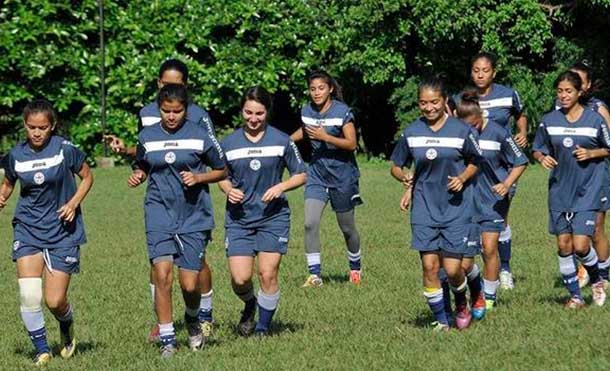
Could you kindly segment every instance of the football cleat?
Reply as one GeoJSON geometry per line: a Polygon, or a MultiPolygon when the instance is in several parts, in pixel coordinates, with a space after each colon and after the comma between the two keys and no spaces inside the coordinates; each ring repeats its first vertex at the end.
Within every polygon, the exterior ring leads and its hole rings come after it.
{"type": "Polygon", "coordinates": [[[195,321],[189,321],[186,315],[185,317],[185,323],[187,328],[188,336],[188,340],[189,348],[194,351],[198,351],[203,347],[204,343],[204,339],[199,321],[195,317],[195,321]]]}
{"type": "Polygon", "coordinates": [[[62,347],[60,354],[63,359],[68,359],[72,357],[76,349],[76,342],[74,338],[74,324],[72,320],[66,332],[60,331],[60,336],[62,347]]]}
{"type": "Polygon", "coordinates": [[[304,284],[300,287],[305,288],[318,288],[322,286],[323,284],[322,278],[319,276],[314,274],[310,274],[304,284]]]}
{"type": "Polygon", "coordinates": [[[584,288],[585,287],[589,284],[590,279],[587,271],[583,265],[581,264],[578,269],[577,273],[578,283],[580,288],[584,288]]]}
{"type": "Polygon", "coordinates": [[[585,304],[581,298],[577,297],[571,297],[565,305],[565,308],[568,309],[581,309],[585,307],[585,304]]]}
{"type": "Polygon", "coordinates": [[[474,303],[472,303],[471,308],[472,318],[476,320],[481,320],[485,317],[486,311],[486,302],[483,293],[481,293],[478,297],[474,303]]]}
{"type": "Polygon", "coordinates": [[[510,290],[514,289],[514,283],[512,275],[512,273],[508,271],[501,271],[499,276],[500,282],[500,288],[504,290],[510,290]]]}
{"type": "Polygon", "coordinates": [[[256,299],[254,298],[251,303],[246,303],[244,310],[242,311],[242,315],[238,324],[237,329],[238,333],[242,336],[246,337],[250,335],[254,332],[256,325],[255,317],[256,311],[256,299]]]}
{"type": "Polygon", "coordinates": [[[160,340],[160,335],[159,328],[158,324],[155,324],[151,329],[149,334],[148,337],[148,342],[151,343],[158,343],[160,340]]]}
{"type": "Polygon", "coordinates": [[[470,325],[472,318],[472,316],[466,304],[466,303],[458,305],[457,305],[456,309],[456,313],[455,324],[458,329],[463,330],[461,329],[465,329],[470,325]]]}
{"type": "Polygon", "coordinates": [[[168,359],[172,357],[177,352],[177,348],[176,345],[172,344],[167,344],[169,345],[165,345],[161,346],[160,350],[160,354],[162,359],[168,359]]]}
{"type": "Polygon", "coordinates": [[[201,321],[200,324],[201,329],[204,340],[206,340],[214,336],[214,323],[211,321],[201,321]]]}
{"type": "Polygon", "coordinates": [[[438,333],[449,332],[450,330],[450,326],[447,324],[442,323],[437,321],[435,321],[431,323],[431,327],[433,332],[438,333]]]}
{"type": "Polygon", "coordinates": [[[361,270],[351,270],[349,274],[349,280],[352,284],[356,285],[360,285],[361,283],[361,270]]]}
{"type": "Polygon", "coordinates": [[[45,366],[49,363],[51,358],[51,354],[47,352],[43,352],[43,353],[36,354],[33,359],[34,366],[41,367],[45,366]]]}
{"type": "Polygon", "coordinates": [[[605,281],[601,280],[591,285],[592,287],[592,291],[593,295],[592,299],[595,305],[599,306],[603,306],[606,300],[606,294],[604,286],[604,282],[605,281]]]}
{"type": "Polygon", "coordinates": [[[496,304],[496,301],[492,299],[486,299],[485,302],[486,308],[486,312],[492,311],[496,304]]]}

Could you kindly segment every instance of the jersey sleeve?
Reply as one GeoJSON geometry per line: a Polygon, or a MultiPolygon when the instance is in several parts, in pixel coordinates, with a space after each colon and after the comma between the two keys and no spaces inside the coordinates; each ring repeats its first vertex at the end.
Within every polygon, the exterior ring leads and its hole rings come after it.
{"type": "Polygon", "coordinates": [[[509,165],[509,167],[516,167],[526,165],[528,164],[528,160],[523,151],[519,148],[510,135],[508,135],[502,140],[501,149],[502,158],[505,164],[509,165]]]}
{"type": "Polygon", "coordinates": [[[396,144],[396,145],[392,153],[390,158],[393,163],[397,166],[402,168],[403,167],[410,167],[413,160],[405,133],[402,133],[396,144]]]}
{"type": "Polygon", "coordinates": [[[82,151],[75,147],[72,143],[68,141],[64,141],[62,146],[63,148],[64,158],[68,166],[72,173],[77,174],[79,173],[86,159],[86,155],[82,151]]]}
{"type": "Polygon", "coordinates": [[[354,123],[355,119],[354,113],[353,112],[351,108],[348,108],[344,116],[342,126],[343,126],[351,122],[354,123]]]}
{"type": "Polygon", "coordinates": [[[206,131],[204,142],[204,151],[202,155],[202,159],[206,165],[210,167],[215,170],[224,169],[226,165],[224,153],[218,141],[212,132],[206,131]]]}
{"type": "Polygon", "coordinates": [[[199,124],[201,126],[205,129],[207,130],[210,135],[214,136],[216,135],[214,125],[209,114],[205,113],[203,114],[201,118],[199,124]]]}
{"type": "Polygon", "coordinates": [[[546,125],[543,121],[538,127],[532,147],[533,151],[542,153],[545,155],[550,155],[552,146],[551,145],[549,136],[546,127],[546,125]]]}
{"type": "Polygon", "coordinates": [[[524,107],[517,91],[513,91],[512,98],[512,114],[515,115],[519,115],[523,113],[524,107]]]}
{"type": "Polygon", "coordinates": [[[607,124],[606,124],[604,119],[600,117],[600,119],[597,126],[598,126],[598,138],[597,138],[601,148],[603,148],[610,149],[610,137],[607,124]]]}
{"type": "Polygon", "coordinates": [[[478,134],[470,127],[462,149],[464,158],[468,164],[472,164],[478,166],[484,161],[480,147],[478,142],[479,138],[478,134]]]}
{"type": "Polygon", "coordinates": [[[305,172],[306,168],[302,158],[295,143],[290,139],[284,150],[284,155],[283,157],[288,170],[291,176],[297,174],[305,172]]]}
{"type": "Polygon", "coordinates": [[[11,184],[15,184],[18,178],[17,174],[14,167],[15,162],[13,159],[13,157],[10,152],[2,158],[0,162],[0,166],[3,170],[4,168],[5,176],[5,177],[11,184]]]}
{"type": "Polygon", "coordinates": [[[135,170],[139,169],[143,171],[148,174],[150,169],[150,167],[145,158],[146,151],[145,146],[145,140],[140,133],[138,137],[138,141],[136,145],[136,153],[135,160],[132,166],[132,169],[135,170]]]}

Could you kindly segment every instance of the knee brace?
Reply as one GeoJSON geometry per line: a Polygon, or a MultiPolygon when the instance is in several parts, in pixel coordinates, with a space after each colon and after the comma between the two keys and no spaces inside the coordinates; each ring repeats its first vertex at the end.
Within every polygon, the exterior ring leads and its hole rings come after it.
{"type": "Polygon", "coordinates": [[[42,278],[20,278],[18,279],[20,298],[20,307],[22,312],[36,312],[42,310],[42,278]]]}

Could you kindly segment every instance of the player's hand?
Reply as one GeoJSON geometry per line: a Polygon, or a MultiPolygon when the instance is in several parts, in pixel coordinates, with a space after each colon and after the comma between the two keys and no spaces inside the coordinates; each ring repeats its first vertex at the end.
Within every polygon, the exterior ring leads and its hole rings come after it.
{"type": "Polygon", "coordinates": [[[2,195],[0,195],[0,210],[1,210],[5,207],[7,203],[7,199],[2,195]]]}
{"type": "Polygon", "coordinates": [[[590,150],[581,147],[577,145],[575,150],[572,152],[577,161],[584,161],[592,159],[593,157],[590,150]]]}
{"type": "Polygon", "coordinates": [[[136,187],[142,183],[146,180],[146,173],[139,169],[135,169],[137,170],[134,170],[130,177],[128,179],[128,186],[131,187],[136,187]]]}
{"type": "Polygon", "coordinates": [[[407,190],[403,195],[400,200],[400,209],[403,211],[408,211],[412,197],[412,192],[411,190],[407,190]]]}
{"type": "Polygon", "coordinates": [[[108,134],[110,135],[104,135],[103,138],[108,145],[110,146],[111,150],[115,153],[121,154],[125,154],[126,150],[125,144],[124,144],[123,140],[114,135],[108,134]]]}
{"type": "Polygon", "coordinates": [[[413,176],[410,174],[406,174],[408,175],[405,175],[401,182],[404,188],[407,189],[411,189],[413,186],[413,176]]]}
{"type": "Polygon", "coordinates": [[[262,198],[262,201],[266,203],[278,198],[283,194],[283,188],[281,184],[277,184],[272,187],[268,189],[265,193],[262,198]]]}
{"type": "Polygon", "coordinates": [[[513,139],[518,146],[522,148],[526,147],[528,143],[527,139],[527,135],[524,133],[519,133],[515,135],[513,139]]]}
{"type": "Polygon", "coordinates": [[[181,171],[180,174],[183,182],[186,186],[190,187],[199,183],[199,180],[197,174],[193,174],[192,172],[188,171],[181,171]]]}
{"type": "Polygon", "coordinates": [[[545,169],[550,170],[557,166],[559,164],[558,163],[552,156],[548,155],[545,156],[539,160],[540,163],[545,169]]]}
{"type": "Polygon", "coordinates": [[[502,183],[498,183],[492,187],[495,193],[502,197],[505,197],[508,193],[509,189],[506,185],[502,183]]]}
{"type": "Polygon", "coordinates": [[[57,211],[59,219],[69,223],[73,221],[75,216],[78,205],[74,205],[69,202],[64,205],[58,210],[57,211]]]}
{"type": "Polygon", "coordinates": [[[448,176],[448,189],[451,191],[456,192],[460,192],[463,188],[464,183],[460,177],[458,177],[448,176]]]}
{"type": "Polygon", "coordinates": [[[227,194],[228,201],[233,204],[237,204],[241,202],[243,199],[245,195],[244,194],[241,190],[236,188],[232,188],[227,194]]]}
{"type": "Polygon", "coordinates": [[[305,125],[305,131],[309,138],[312,139],[320,141],[326,141],[327,135],[328,135],[325,130],[321,125],[317,126],[311,125],[305,125]]]}

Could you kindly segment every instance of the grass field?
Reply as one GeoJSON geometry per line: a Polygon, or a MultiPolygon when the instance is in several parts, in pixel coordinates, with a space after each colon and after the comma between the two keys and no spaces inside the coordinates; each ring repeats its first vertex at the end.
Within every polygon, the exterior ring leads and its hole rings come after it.
{"type": "MultiPolygon", "coordinates": [[[[575,312],[562,309],[567,294],[558,276],[558,267],[553,238],[547,233],[546,172],[534,165],[524,174],[510,217],[514,233],[513,266],[517,288],[510,292],[500,292],[499,307],[485,319],[465,331],[434,335],[427,326],[432,319],[422,294],[418,254],[409,249],[410,234],[407,215],[397,209],[402,187],[390,178],[387,164],[362,164],[361,191],[366,203],[356,211],[362,241],[364,274],[362,286],[354,287],[347,280],[347,262],[343,240],[330,209],[325,214],[322,227],[324,288],[317,290],[300,289],[307,274],[303,248],[303,202],[302,189],[289,194],[294,218],[289,252],[282,263],[281,274],[282,299],[275,318],[274,337],[262,340],[240,338],[233,332],[242,304],[231,292],[223,246],[223,218],[224,202],[217,188],[213,187],[217,225],[214,235],[215,240],[208,248],[208,259],[214,271],[214,313],[218,326],[215,340],[201,352],[193,353],[184,348],[169,362],[159,359],[157,347],[146,343],[145,338],[153,322],[148,285],[148,265],[145,244],[142,203],[144,187],[134,190],[126,187],[127,168],[95,169],[95,185],[83,207],[89,242],[82,250],[81,273],[74,277],[70,293],[76,313],[77,355],[71,360],[53,359],[47,370],[136,370],[237,369],[292,370],[311,369],[346,370],[356,369],[501,370],[559,370],[610,369],[610,307],[591,307],[575,312]]],[[[2,326],[0,346],[0,370],[29,369],[32,347],[20,321],[15,268],[10,258],[12,237],[10,222],[17,194],[0,214],[0,244],[4,252],[0,261],[0,322],[2,326]]],[[[174,298],[179,343],[185,344],[186,336],[182,321],[183,304],[176,288],[174,298]]],[[[56,321],[45,311],[51,345],[56,348],[59,338],[56,321]]],[[[590,289],[585,289],[585,297],[590,300],[590,289]]]]}

